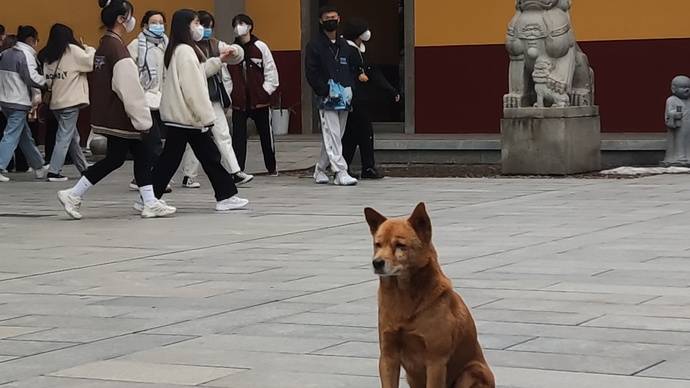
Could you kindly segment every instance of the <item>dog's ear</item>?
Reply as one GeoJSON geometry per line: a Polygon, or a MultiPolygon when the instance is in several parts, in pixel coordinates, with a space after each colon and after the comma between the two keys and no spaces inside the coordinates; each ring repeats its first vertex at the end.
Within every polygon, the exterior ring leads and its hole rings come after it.
{"type": "Polygon", "coordinates": [[[426,207],[424,203],[419,203],[408,220],[408,222],[413,228],[420,239],[425,243],[431,242],[432,232],[431,220],[427,212],[426,207]]]}
{"type": "Polygon", "coordinates": [[[366,220],[369,225],[372,236],[376,233],[378,229],[387,219],[387,218],[375,210],[371,208],[364,208],[364,212],[366,220]]]}

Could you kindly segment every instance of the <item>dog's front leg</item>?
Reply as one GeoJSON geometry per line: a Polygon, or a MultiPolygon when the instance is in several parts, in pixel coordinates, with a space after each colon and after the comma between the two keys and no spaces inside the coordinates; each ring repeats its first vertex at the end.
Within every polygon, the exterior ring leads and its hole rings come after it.
{"type": "Polygon", "coordinates": [[[387,354],[382,354],[379,361],[379,370],[382,388],[399,388],[400,377],[401,369],[401,364],[399,356],[394,356],[387,354]]]}
{"type": "Polygon", "coordinates": [[[427,375],[427,383],[426,388],[447,388],[447,363],[444,361],[437,362],[432,362],[428,363],[426,371],[427,375]]]}

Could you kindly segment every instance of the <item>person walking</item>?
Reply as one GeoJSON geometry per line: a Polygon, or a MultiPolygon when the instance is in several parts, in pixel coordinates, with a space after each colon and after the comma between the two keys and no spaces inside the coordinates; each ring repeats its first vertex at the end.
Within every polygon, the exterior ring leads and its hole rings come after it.
{"type": "Polygon", "coordinates": [[[211,131],[217,120],[217,114],[209,96],[208,77],[219,72],[224,62],[241,60],[241,48],[233,47],[221,49],[219,57],[207,58],[196,43],[203,39],[204,29],[199,20],[198,14],[192,10],[184,9],[176,12],[172,20],[171,39],[165,55],[166,76],[163,85],[160,112],[168,131],[165,147],[158,164],[154,170],[154,185],[156,197],[162,198],[165,187],[179,167],[188,143],[210,180],[214,190],[216,199],[216,210],[220,212],[244,208],[250,202],[237,196],[238,191],[231,175],[221,163],[221,154],[211,135],[211,131]]]}
{"type": "Polygon", "coordinates": [[[95,54],[94,69],[89,79],[91,110],[91,125],[94,132],[107,137],[107,150],[105,158],[88,169],[76,185],[71,189],[58,192],[58,198],[67,214],[74,219],[81,219],[80,207],[84,196],[90,188],[123,165],[129,152],[133,155],[135,176],[143,203],[141,214],[142,218],[152,218],[168,216],[175,213],[176,209],[155,198],[151,176],[150,151],[142,138],[142,133],[149,131],[153,124],[150,110],[147,103],[144,91],[138,80],[138,70],[121,37],[134,30],[136,23],[133,4],[126,0],[98,0],[101,7],[101,20],[107,29],[95,54]]]}
{"type": "Polygon", "coordinates": [[[274,140],[270,122],[270,99],[279,86],[279,76],[273,56],[267,44],[257,38],[254,34],[254,22],[248,15],[240,14],[233,18],[232,23],[236,36],[235,43],[243,47],[245,54],[244,62],[229,67],[232,84],[233,134],[235,138],[234,147],[241,169],[245,169],[247,149],[247,121],[250,117],[255,123],[260,137],[265,166],[270,176],[278,176],[276,161],[274,140]]]}
{"type": "Polygon", "coordinates": [[[366,20],[354,18],[344,22],[343,36],[359,55],[361,66],[360,73],[355,84],[352,108],[348,118],[345,134],[343,138],[343,155],[349,167],[359,146],[362,166],[361,179],[380,179],[384,177],[376,168],[374,149],[374,133],[370,115],[370,108],[375,105],[372,88],[378,88],[386,92],[393,101],[400,102],[400,96],[396,89],[388,82],[379,69],[368,64],[366,57],[366,48],[365,43],[369,41],[372,35],[366,20]]]}
{"type": "MultiPolygon", "coordinates": [[[[213,138],[221,154],[221,161],[223,165],[233,176],[233,180],[236,185],[243,185],[253,180],[255,176],[244,173],[244,165],[240,165],[234,149],[233,141],[225,112],[231,107],[232,82],[227,66],[222,66],[219,72],[208,77],[209,94],[216,116],[216,120],[212,129],[213,138]]],[[[204,29],[204,36],[197,44],[207,58],[219,57],[221,51],[225,51],[232,46],[214,37],[215,19],[211,13],[202,10],[198,12],[200,22],[204,29]]],[[[183,187],[190,188],[199,188],[200,184],[197,180],[200,165],[191,148],[188,146],[183,159],[183,187]]],[[[234,49],[238,51],[238,56],[233,63],[242,61],[244,53],[239,45],[233,45],[234,49]]]]}
{"type": "Polygon", "coordinates": [[[319,15],[322,32],[307,45],[305,65],[306,78],[313,90],[320,100],[319,107],[319,114],[323,136],[321,148],[321,156],[315,167],[314,179],[316,184],[327,184],[331,181],[326,172],[329,166],[335,174],[334,184],[344,186],[356,185],[358,181],[349,175],[347,163],[342,153],[342,137],[345,130],[352,99],[352,88],[359,59],[357,54],[345,40],[337,35],[340,18],[337,8],[327,5],[320,9],[319,15]]]}
{"type": "MultiPolygon", "coordinates": [[[[139,80],[144,90],[147,103],[151,111],[153,121],[153,125],[150,131],[143,135],[143,139],[151,151],[150,167],[155,166],[163,150],[164,127],[161,120],[159,111],[161,96],[161,87],[165,69],[164,62],[164,56],[169,40],[165,32],[166,17],[161,11],[150,10],[145,13],[140,25],[142,30],[137,37],[126,47],[139,70],[139,80]]],[[[134,191],[139,190],[135,178],[130,183],[130,189],[134,191]]],[[[172,188],[169,184],[165,192],[172,192],[172,188]]]]}
{"type": "MultiPolygon", "coordinates": [[[[29,112],[36,109],[40,102],[42,89],[46,87],[46,80],[39,72],[35,49],[38,42],[38,31],[32,26],[19,26],[17,36],[17,43],[13,48],[0,52],[0,106],[6,119],[6,124],[0,146],[0,171],[6,170],[14,155],[15,150],[19,145],[37,179],[46,179],[46,170],[43,166],[45,161],[34,141],[28,122],[28,116],[29,112]]],[[[0,182],[9,182],[9,178],[0,173],[0,182]]]]}
{"type": "Polygon", "coordinates": [[[70,27],[59,23],[52,26],[46,47],[40,51],[38,58],[44,65],[43,73],[47,78],[47,83],[50,92],[43,96],[50,96],[49,101],[44,101],[52,112],[58,123],[58,129],[47,175],[49,181],[54,182],[68,181],[67,177],[62,175],[62,170],[68,152],[80,175],[84,173],[88,166],[86,159],[81,149],[80,140],[77,124],[80,109],[89,105],[89,91],[87,75],[93,70],[94,59],[96,50],[77,42],[70,27]]]}

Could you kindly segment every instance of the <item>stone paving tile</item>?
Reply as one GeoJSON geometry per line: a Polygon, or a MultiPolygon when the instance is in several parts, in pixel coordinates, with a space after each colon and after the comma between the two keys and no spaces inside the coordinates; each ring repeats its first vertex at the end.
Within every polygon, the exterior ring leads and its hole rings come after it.
{"type": "Polygon", "coordinates": [[[0,355],[5,356],[19,356],[24,357],[55,350],[56,350],[76,345],[78,344],[74,342],[56,342],[40,341],[20,340],[16,337],[13,339],[0,340],[0,355]]]}
{"type": "Polygon", "coordinates": [[[111,381],[91,379],[70,378],[62,377],[49,377],[44,376],[17,382],[2,385],[3,388],[180,388],[185,387],[184,385],[137,383],[133,382],[111,381]]]}
{"type": "Polygon", "coordinates": [[[315,372],[311,373],[301,373],[287,372],[279,374],[271,373],[271,370],[262,370],[258,369],[233,375],[202,385],[208,387],[248,388],[265,387],[296,388],[323,388],[326,383],[329,388],[368,387],[379,387],[379,380],[375,377],[329,374],[324,374],[315,372]]]}
{"type": "MultiPolygon", "coordinates": [[[[689,180],[684,176],[666,176],[629,180],[544,179],[387,179],[350,188],[314,186],[309,179],[259,177],[240,192],[252,201],[249,210],[226,215],[214,214],[210,186],[203,177],[200,191],[177,190],[167,198],[181,210],[175,218],[143,222],[130,208],[135,195],[126,193],[131,170],[131,165],[98,185],[85,200],[83,222],[67,222],[54,203],[55,191],[73,183],[49,185],[22,178],[0,186],[0,234],[3,256],[0,265],[0,385],[17,388],[154,388],[186,386],[179,383],[219,387],[378,387],[377,282],[370,270],[371,242],[361,209],[370,205],[389,215],[407,215],[420,199],[427,202],[434,224],[434,238],[444,269],[473,311],[484,348],[502,388],[578,387],[685,387],[689,383],[687,350],[690,346],[690,267],[689,180]]],[[[305,163],[304,145],[283,145],[286,165],[305,163]]]]}
{"type": "Polygon", "coordinates": [[[131,382],[172,384],[194,386],[222,378],[241,371],[240,369],[202,367],[196,366],[154,364],[115,360],[108,360],[82,365],[52,373],[50,376],[123,381],[131,382]]]}

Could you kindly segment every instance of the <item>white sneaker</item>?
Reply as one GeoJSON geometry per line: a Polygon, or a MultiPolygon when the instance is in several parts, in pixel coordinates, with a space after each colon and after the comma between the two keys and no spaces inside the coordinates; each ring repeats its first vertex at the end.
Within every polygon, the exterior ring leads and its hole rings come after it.
{"type": "Polygon", "coordinates": [[[10,180],[10,178],[5,176],[1,173],[0,174],[0,182],[9,182],[10,180]]]}
{"type": "Polygon", "coordinates": [[[237,197],[238,196],[234,196],[230,198],[216,203],[216,211],[223,212],[241,209],[245,207],[249,204],[248,200],[237,197]]]}
{"type": "Polygon", "coordinates": [[[151,205],[145,205],[141,214],[142,218],[155,218],[166,217],[175,214],[177,210],[175,207],[169,206],[164,202],[160,200],[151,205]]]}
{"type": "Polygon", "coordinates": [[[47,176],[48,172],[48,168],[47,167],[43,167],[37,170],[34,170],[35,178],[39,180],[45,180],[47,176]]]}
{"type": "Polygon", "coordinates": [[[71,190],[64,190],[57,193],[59,201],[63,207],[66,213],[72,218],[76,220],[79,220],[83,217],[79,211],[82,203],[82,199],[71,194],[71,190]]]}
{"type": "MultiPolygon", "coordinates": [[[[133,205],[133,209],[138,212],[140,213],[143,212],[144,208],[144,205],[143,200],[140,196],[139,199],[137,199],[133,205]]],[[[167,202],[163,200],[160,200],[158,201],[167,206],[167,202]]]]}
{"type": "Polygon", "coordinates": [[[246,184],[250,182],[254,179],[254,176],[246,173],[242,171],[238,172],[238,173],[234,174],[234,183],[238,186],[240,186],[246,184]]]}
{"type": "Polygon", "coordinates": [[[182,183],[182,187],[192,189],[196,189],[201,187],[201,184],[193,178],[191,177],[185,176],[183,179],[182,183]]]}
{"type": "Polygon", "coordinates": [[[132,191],[139,191],[139,188],[135,180],[132,180],[129,184],[129,190],[132,191]]]}
{"type": "Polygon", "coordinates": [[[328,175],[323,171],[317,168],[315,171],[314,175],[314,179],[316,184],[328,184],[330,183],[330,179],[328,175]]]}
{"type": "Polygon", "coordinates": [[[335,182],[334,180],[335,185],[344,186],[353,186],[358,184],[358,180],[352,177],[345,171],[342,171],[336,174],[335,182]]]}

